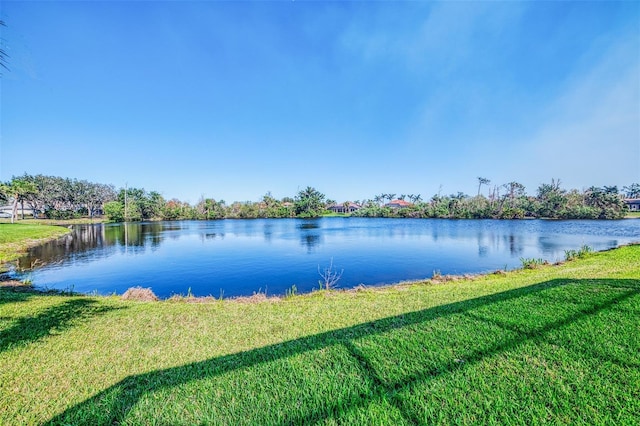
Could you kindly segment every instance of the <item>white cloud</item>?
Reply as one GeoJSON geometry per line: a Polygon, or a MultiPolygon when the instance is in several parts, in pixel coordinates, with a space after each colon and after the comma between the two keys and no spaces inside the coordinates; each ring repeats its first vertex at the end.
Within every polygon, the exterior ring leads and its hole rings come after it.
{"type": "Polygon", "coordinates": [[[551,103],[545,112],[546,120],[540,124],[536,132],[527,139],[520,150],[520,166],[525,166],[529,175],[549,178],[560,177],[567,187],[581,187],[587,185],[622,185],[640,181],[640,54],[638,50],[638,39],[620,44],[609,50],[608,54],[585,75],[576,77],[566,90],[551,103]]]}

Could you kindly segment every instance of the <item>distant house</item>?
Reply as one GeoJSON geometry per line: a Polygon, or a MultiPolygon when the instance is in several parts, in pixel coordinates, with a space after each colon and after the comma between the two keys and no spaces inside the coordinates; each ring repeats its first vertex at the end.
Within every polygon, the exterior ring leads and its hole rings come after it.
{"type": "Polygon", "coordinates": [[[385,207],[394,208],[404,208],[412,206],[413,204],[408,202],[404,200],[396,199],[398,200],[393,200],[386,204],[385,203],[385,207]]]}
{"type": "Polygon", "coordinates": [[[625,199],[624,201],[627,205],[629,210],[635,212],[640,211],[640,199],[625,199]]]}
{"type": "Polygon", "coordinates": [[[352,213],[361,209],[362,208],[360,205],[353,203],[342,203],[340,204],[335,204],[328,207],[328,211],[329,210],[335,213],[352,213]]]}
{"type": "MultiPolygon", "coordinates": [[[[0,206],[0,217],[5,218],[10,218],[12,215],[13,207],[12,205],[9,205],[5,206],[0,206]]],[[[20,218],[24,213],[24,215],[33,216],[33,210],[29,207],[24,207],[24,211],[19,203],[17,210],[17,214],[20,218]]]]}

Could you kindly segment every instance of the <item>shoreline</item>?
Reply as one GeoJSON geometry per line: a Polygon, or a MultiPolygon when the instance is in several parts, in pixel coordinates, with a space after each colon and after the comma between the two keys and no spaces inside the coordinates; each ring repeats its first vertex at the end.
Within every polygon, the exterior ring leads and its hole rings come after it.
{"type": "MultiPolygon", "coordinates": [[[[320,296],[352,295],[365,292],[371,292],[380,293],[391,290],[402,291],[413,286],[436,286],[454,282],[466,283],[479,280],[498,277],[503,278],[524,273],[546,269],[554,269],[572,263],[579,262],[582,258],[543,264],[530,268],[523,267],[507,271],[501,270],[473,274],[455,275],[435,275],[430,278],[402,281],[369,286],[362,284],[349,288],[315,289],[309,292],[269,296],[261,292],[255,292],[250,296],[237,296],[217,298],[211,295],[205,296],[199,296],[176,294],[166,298],[160,298],[154,294],[151,288],[143,288],[138,286],[130,287],[122,294],[113,294],[105,295],[77,292],[66,290],[39,288],[31,284],[9,278],[4,271],[0,271],[0,290],[45,295],[58,295],[80,297],[116,298],[121,300],[130,301],[180,303],[219,303],[224,301],[238,303],[275,303],[291,299],[302,297],[308,298],[320,296]]],[[[618,250],[625,247],[640,246],[640,241],[625,244],[589,253],[585,258],[589,258],[600,253],[618,250]]],[[[48,241],[66,237],[64,235],[48,241]]]]}
{"type": "MultiPolygon", "coordinates": [[[[9,270],[8,265],[27,254],[29,249],[43,245],[53,241],[68,237],[72,233],[70,226],[58,225],[51,225],[33,224],[33,226],[40,227],[40,226],[54,228],[64,229],[64,232],[57,231],[51,235],[39,238],[26,238],[14,241],[5,242],[0,244],[0,274],[4,274],[9,270]]],[[[23,226],[25,225],[17,223],[12,226],[23,226]]],[[[6,224],[0,224],[0,226],[4,226],[6,224]]]]}

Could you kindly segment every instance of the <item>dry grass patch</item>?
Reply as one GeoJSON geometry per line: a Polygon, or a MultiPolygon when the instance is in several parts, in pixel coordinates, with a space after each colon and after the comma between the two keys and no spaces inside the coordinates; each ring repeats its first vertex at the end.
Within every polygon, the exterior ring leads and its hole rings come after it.
{"type": "Polygon", "coordinates": [[[123,300],[150,301],[157,301],[160,299],[152,292],[151,288],[133,287],[127,290],[122,296],[123,300]]]}

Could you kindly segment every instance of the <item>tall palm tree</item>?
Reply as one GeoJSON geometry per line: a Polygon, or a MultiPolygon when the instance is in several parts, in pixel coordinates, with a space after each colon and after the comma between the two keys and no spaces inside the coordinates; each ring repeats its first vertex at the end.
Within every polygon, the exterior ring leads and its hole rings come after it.
{"type": "Polygon", "coordinates": [[[484,185],[489,185],[489,184],[491,181],[489,179],[481,177],[478,177],[478,195],[477,193],[478,197],[480,194],[481,186],[484,185]]]}

